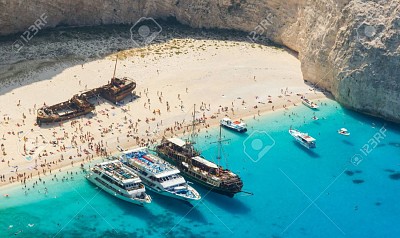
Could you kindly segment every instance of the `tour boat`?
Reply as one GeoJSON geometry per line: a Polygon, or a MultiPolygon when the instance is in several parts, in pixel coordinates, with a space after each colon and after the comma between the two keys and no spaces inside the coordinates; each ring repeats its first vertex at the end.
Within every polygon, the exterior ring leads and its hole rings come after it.
{"type": "Polygon", "coordinates": [[[317,109],[319,106],[315,103],[309,100],[310,99],[302,98],[302,103],[306,106],[312,109],[317,109]]]}
{"type": "Polygon", "coordinates": [[[86,177],[89,181],[93,183],[100,188],[110,194],[122,200],[138,205],[143,206],[147,204],[151,203],[151,197],[145,193],[145,186],[141,182],[140,177],[131,171],[118,160],[114,160],[97,164],[92,168],[90,170],[86,177]]]}
{"type": "Polygon", "coordinates": [[[295,139],[298,142],[305,147],[309,149],[317,147],[316,146],[316,139],[310,136],[306,133],[303,133],[299,131],[294,129],[290,129],[289,132],[295,139]]]}
{"type": "Polygon", "coordinates": [[[224,118],[220,120],[220,125],[229,129],[242,133],[247,131],[247,126],[244,122],[238,121],[233,121],[229,118],[224,118]]]}
{"type": "Polygon", "coordinates": [[[204,158],[194,147],[195,120],[195,109],[193,115],[191,140],[184,141],[178,138],[163,138],[160,144],[156,147],[156,151],[159,156],[175,165],[188,180],[195,182],[211,191],[225,195],[232,198],[237,193],[241,192],[248,193],[243,191],[242,192],[243,182],[239,176],[230,170],[221,166],[220,165],[222,151],[221,126],[220,129],[220,134],[218,142],[218,153],[216,157],[218,164],[212,162],[204,158]]]}
{"type": "Polygon", "coordinates": [[[338,130],[338,133],[345,136],[349,136],[350,135],[350,131],[349,133],[348,130],[345,128],[340,128],[342,129],[338,130]]]}
{"type": "Polygon", "coordinates": [[[194,188],[189,185],[183,177],[179,174],[180,172],[178,169],[159,157],[149,152],[147,146],[126,151],[124,151],[120,158],[125,165],[139,176],[147,188],[159,194],[186,201],[195,201],[201,199],[200,195],[194,188]]]}

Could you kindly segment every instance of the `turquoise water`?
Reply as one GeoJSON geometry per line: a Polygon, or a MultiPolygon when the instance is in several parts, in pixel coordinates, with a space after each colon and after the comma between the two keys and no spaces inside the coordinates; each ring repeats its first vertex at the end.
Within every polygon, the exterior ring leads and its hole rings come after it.
{"type": "MultiPolygon", "coordinates": [[[[336,102],[326,100],[316,113],[320,120],[312,121],[313,112],[301,105],[285,113],[280,111],[262,117],[258,120],[247,119],[250,129],[244,136],[224,130],[222,135],[231,140],[224,145],[224,154],[229,157],[228,167],[242,176],[245,191],[251,192],[255,195],[239,194],[232,199],[206,190],[194,185],[204,198],[192,207],[179,201],[153,194],[153,203],[145,208],[138,207],[119,200],[99,190],[85,180],[78,169],[74,170],[74,179],[62,182],[60,177],[72,175],[57,175],[59,182],[47,179],[45,185],[40,185],[26,195],[20,187],[3,191],[11,195],[9,199],[1,197],[0,210],[0,237],[273,237],[399,237],[400,206],[397,201],[400,196],[400,130],[398,126],[342,109],[336,102]],[[290,126],[309,133],[317,139],[317,148],[311,152],[293,141],[287,131],[290,126]],[[336,130],[345,126],[352,134],[348,137],[339,135],[336,130]],[[360,151],[365,145],[369,147],[367,151],[360,151]],[[44,187],[49,189],[45,195],[44,187]]],[[[197,146],[207,158],[212,159],[216,151],[216,144],[211,144],[219,130],[215,129],[200,135],[197,146]]]]}

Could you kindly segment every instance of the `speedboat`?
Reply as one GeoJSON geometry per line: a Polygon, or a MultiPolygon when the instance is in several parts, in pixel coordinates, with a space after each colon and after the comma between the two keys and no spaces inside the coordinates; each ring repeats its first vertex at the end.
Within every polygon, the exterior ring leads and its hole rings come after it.
{"type": "Polygon", "coordinates": [[[298,142],[305,147],[309,149],[314,148],[316,148],[316,139],[308,135],[308,133],[303,133],[299,131],[294,129],[290,129],[289,132],[295,139],[298,142]]]}
{"type": "Polygon", "coordinates": [[[150,190],[159,194],[190,202],[201,199],[200,194],[192,187],[188,184],[184,178],[179,174],[180,172],[177,168],[154,154],[150,153],[147,147],[142,147],[123,152],[119,159],[132,171],[136,173],[142,180],[146,187],[150,190]]]}
{"type": "Polygon", "coordinates": [[[228,119],[227,117],[220,120],[220,125],[227,128],[238,132],[243,133],[247,131],[247,126],[244,122],[238,121],[232,121],[229,117],[228,119]]]}
{"type": "Polygon", "coordinates": [[[338,133],[345,136],[349,136],[350,135],[350,131],[349,133],[348,130],[345,128],[340,128],[342,129],[338,130],[338,133]]]}
{"type": "Polygon", "coordinates": [[[147,204],[151,203],[151,197],[145,193],[145,186],[141,182],[139,176],[132,172],[118,160],[114,160],[97,164],[92,168],[90,170],[86,177],[89,181],[93,183],[100,188],[110,194],[122,200],[138,205],[143,206],[147,204]]]}
{"type": "Polygon", "coordinates": [[[312,109],[317,109],[319,106],[317,104],[306,98],[302,98],[302,103],[306,106],[312,109]]]}

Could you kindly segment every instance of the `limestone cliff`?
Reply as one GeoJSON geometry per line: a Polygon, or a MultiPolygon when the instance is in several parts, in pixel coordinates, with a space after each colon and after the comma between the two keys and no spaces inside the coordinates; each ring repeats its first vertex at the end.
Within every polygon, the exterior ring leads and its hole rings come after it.
{"type": "Polygon", "coordinates": [[[4,35],[24,31],[43,13],[47,15],[48,23],[45,27],[54,27],[60,25],[80,26],[119,23],[133,24],[142,16],[157,18],[174,17],[180,22],[195,28],[214,28],[235,29],[249,32],[249,40],[256,42],[259,35],[263,35],[298,52],[305,79],[331,92],[340,103],[353,109],[400,122],[400,0],[231,0],[76,0],[72,1],[58,0],[32,0],[28,2],[23,0],[0,0],[0,35],[4,35]]]}

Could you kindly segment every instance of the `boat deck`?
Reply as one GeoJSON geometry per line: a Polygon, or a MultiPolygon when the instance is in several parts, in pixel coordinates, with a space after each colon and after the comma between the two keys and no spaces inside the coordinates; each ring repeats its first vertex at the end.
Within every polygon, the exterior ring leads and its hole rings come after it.
{"type": "Polygon", "coordinates": [[[129,159],[131,163],[134,163],[142,168],[147,172],[154,174],[157,177],[165,176],[173,174],[179,173],[178,169],[167,162],[148,152],[147,149],[143,148],[139,148],[139,149],[128,151],[124,153],[124,158],[129,159]]]}
{"type": "Polygon", "coordinates": [[[117,160],[113,161],[101,163],[95,166],[95,168],[99,169],[99,171],[103,171],[114,178],[122,182],[124,182],[128,180],[139,180],[139,177],[135,174],[131,172],[127,169],[123,167],[122,163],[117,160]]]}

